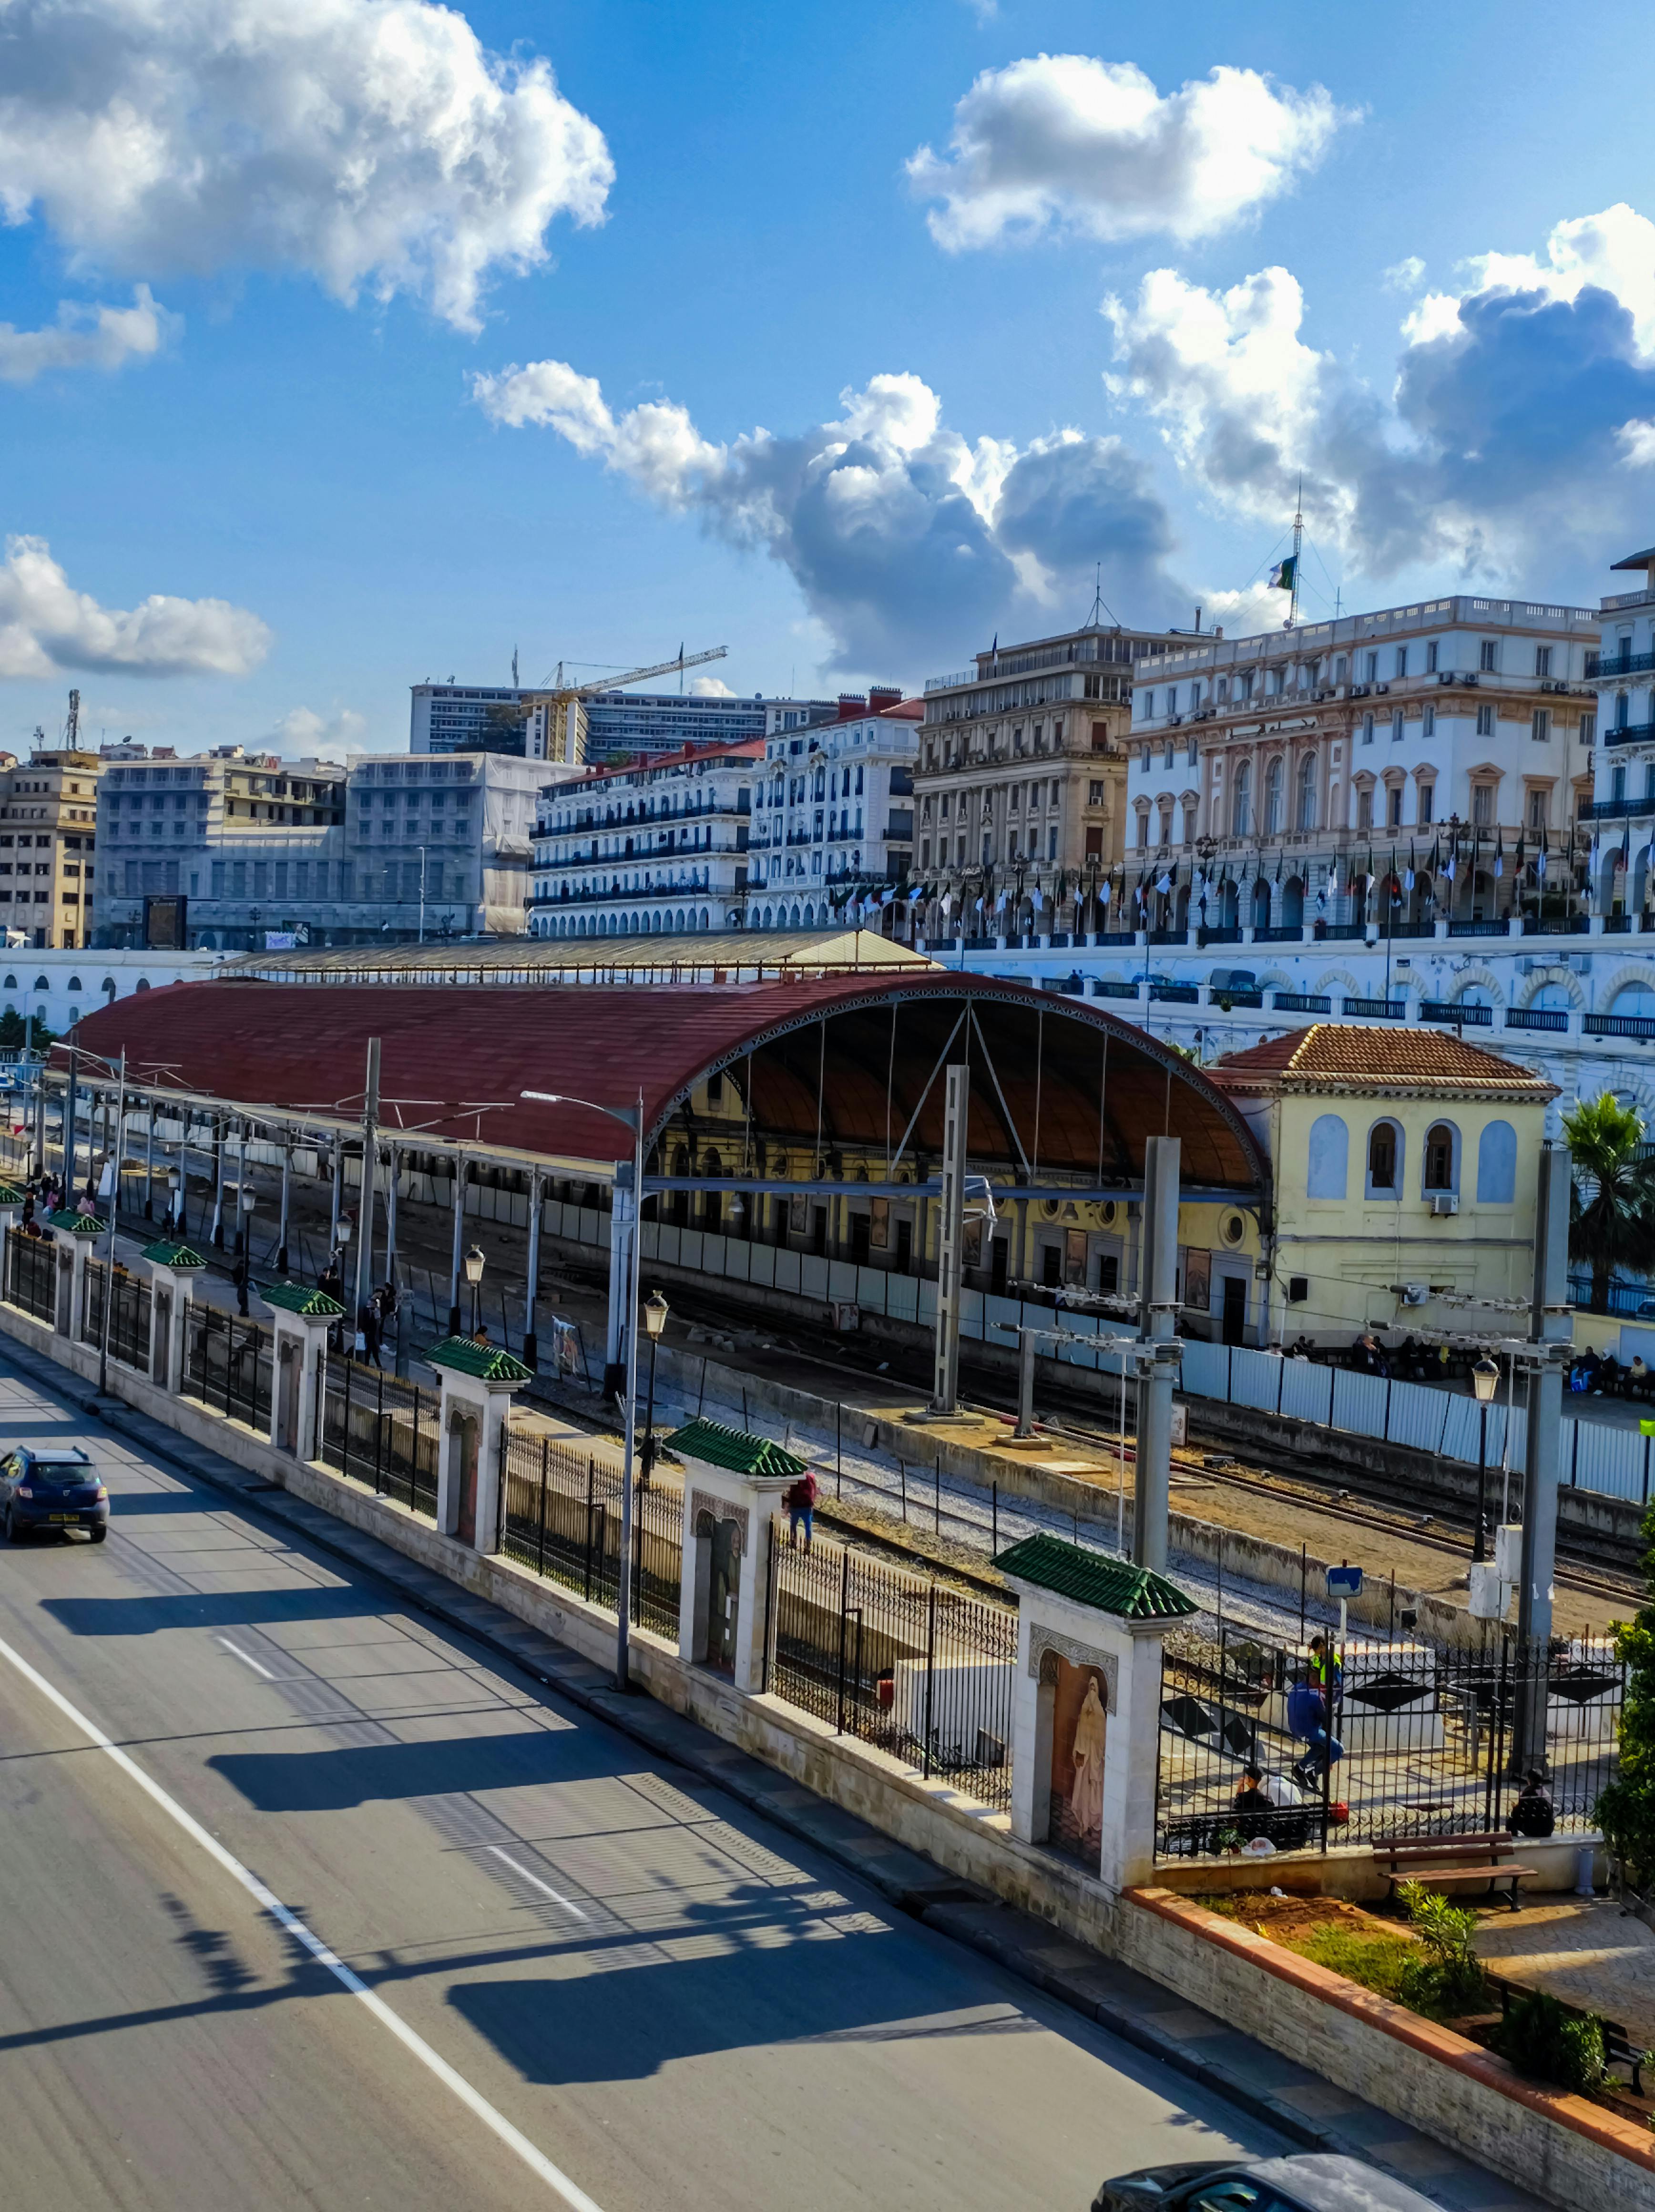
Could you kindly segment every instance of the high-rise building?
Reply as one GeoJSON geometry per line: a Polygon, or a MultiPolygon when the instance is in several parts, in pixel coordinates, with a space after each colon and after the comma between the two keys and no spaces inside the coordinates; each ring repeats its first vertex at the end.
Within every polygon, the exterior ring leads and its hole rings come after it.
{"type": "MultiPolygon", "coordinates": [[[[692,745],[736,744],[835,718],[838,706],[833,701],[743,698],[724,694],[652,694],[615,690],[584,699],[585,765],[600,767],[646,752],[670,752],[692,745]]],[[[533,695],[518,688],[424,684],[412,687],[409,750],[414,753],[486,750],[537,759],[547,757],[548,709],[524,702],[533,695]]]]}
{"type": "Polygon", "coordinates": [[[145,897],[161,895],[187,899],[186,943],[191,949],[263,949],[271,938],[329,945],[405,941],[421,936],[513,935],[525,931],[535,805],[541,789],[561,773],[545,763],[481,753],[408,758],[361,755],[349,762],[288,761],[232,745],[182,761],[167,751],[108,765],[99,799],[106,872],[98,916],[100,942],[117,945],[141,943],[145,897]]]}
{"type": "Polygon", "coordinates": [[[102,763],[98,754],[77,750],[36,750],[26,764],[0,755],[0,924],[11,941],[37,947],[76,949],[90,943],[95,883],[95,836],[98,788],[102,763]]]}

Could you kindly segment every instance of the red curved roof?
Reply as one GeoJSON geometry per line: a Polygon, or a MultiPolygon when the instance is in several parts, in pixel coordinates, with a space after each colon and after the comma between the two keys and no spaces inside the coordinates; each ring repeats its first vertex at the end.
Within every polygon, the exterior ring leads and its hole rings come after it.
{"type": "MultiPolygon", "coordinates": [[[[634,1106],[641,1088],[651,1142],[706,1074],[751,1054],[754,1127],[799,1140],[876,1144],[895,1139],[923,1098],[913,1143],[936,1150],[943,1085],[926,1083],[943,1051],[973,1062],[972,1149],[981,1157],[1033,1152],[1036,1166],[1095,1170],[1100,1152],[1112,1177],[1141,1176],[1144,1138],[1162,1132],[1181,1137],[1185,1184],[1264,1189],[1268,1171],[1240,1111],[1173,1049],[1082,1001],[984,977],[931,970],[887,977],[846,975],[741,985],[450,987],[186,982],[121,1000],[82,1020],[73,1037],[76,1049],[112,1061],[124,1047],[130,1085],[343,1122],[361,1116],[367,1039],[381,1040],[381,1126],[527,1156],[603,1164],[631,1154],[628,1132],[597,1108],[634,1106]],[[523,1089],[568,1091],[593,1104],[527,1103],[523,1089]],[[828,1016],[825,1087],[819,1018],[828,1016]]],[[[68,1046],[58,1043],[52,1064],[66,1066],[68,1046]]]]}

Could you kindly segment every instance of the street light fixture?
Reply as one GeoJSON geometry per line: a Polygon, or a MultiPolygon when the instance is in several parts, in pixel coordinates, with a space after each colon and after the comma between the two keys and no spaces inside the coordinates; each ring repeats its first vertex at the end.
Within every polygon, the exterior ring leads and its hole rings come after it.
{"type": "Polygon", "coordinates": [[[1475,1564],[1486,1561],[1488,1547],[1486,1483],[1487,1480],[1487,1425],[1488,1407],[1495,1397],[1500,1376],[1497,1363],[1486,1354],[1471,1366],[1471,1379],[1479,1412],[1479,1464],[1476,1515],[1472,1557],[1475,1564]]]}
{"type": "Polygon", "coordinates": [[[646,1407],[640,1488],[650,1488],[655,1450],[652,1428],[657,1351],[670,1309],[658,1290],[644,1304],[643,1315],[651,1347],[646,1407]]]}
{"type": "Polygon", "coordinates": [[[632,1130],[634,1136],[632,1227],[627,1310],[621,1530],[618,1565],[616,1673],[616,1688],[624,1696],[629,1690],[629,1626],[634,1508],[634,1471],[636,1423],[638,1315],[639,1311],[645,1112],[641,1086],[634,1107],[616,1107],[566,1094],[524,1090],[519,1097],[534,1103],[571,1103],[603,1114],[632,1130]]]}
{"type": "Polygon", "coordinates": [[[480,1247],[474,1244],[464,1255],[464,1265],[465,1278],[471,1289],[471,1334],[476,1337],[479,1324],[479,1293],[486,1263],[486,1256],[480,1247]]]}

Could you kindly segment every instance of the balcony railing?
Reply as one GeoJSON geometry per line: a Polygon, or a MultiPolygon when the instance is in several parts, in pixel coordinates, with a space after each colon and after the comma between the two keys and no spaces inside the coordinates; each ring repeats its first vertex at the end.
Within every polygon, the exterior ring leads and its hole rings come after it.
{"type": "Polygon", "coordinates": [[[1588,653],[1585,661],[1585,676],[1588,680],[1649,672],[1655,668],[1655,653],[1629,653],[1625,655],[1588,653]]]}
{"type": "Polygon", "coordinates": [[[1331,999],[1328,994],[1296,993],[1276,991],[1272,995],[1272,1006],[1275,1011],[1319,1013],[1326,1014],[1331,1012],[1331,999]]]}
{"type": "Polygon", "coordinates": [[[1303,942],[1303,925],[1294,924],[1257,928],[1252,932],[1255,943],[1295,943],[1303,942]]]}
{"type": "Polygon", "coordinates": [[[1153,979],[1149,982],[1149,995],[1152,1001],[1199,1004],[1199,987],[1195,984],[1167,981],[1153,979]]]}
{"type": "Polygon", "coordinates": [[[1589,933],[1589,920],[1585,915],[1573,915],[1545,917],[1524,916],[1523,933],[1524,936],[1560,934],[1567,936],[1589,933]]]}
{"type": "Polygon", "coordinates": [[[1486,1006],[1428,1000],[1421,1002],[1420,1017],[1423,1022],[1455,1026],[1492,1026],[1493,1009],[1486,1006]]]}
{"type": "Polygon", "coordinates": [[[1583,802],[1579,811],[1580,820],[1625,819],[1643,815],[1655,814],[1655,790],[1640,795],[1583,802]]]}
{"type": "Polygon", "coordinates": [[[1646,1040],[1655,1039],[1655,1017],[1633,1016],[1618,1016],[1612,1013],[1589,1013],[1585,1016],[1583,1025],[1585,1034],[1598,1036],[1613,1036],[1646,1040]]]}
{"type": "Polygon", "coordinates": [[[1376,1018],[1388,1020],[1404,1020],[1406,1014],[1406,999],[1391,1000],[1366,997],[1348,997],[1342,1001],[1341,1012],[1347,1018],[1376,1018]]]}
{"type": "Polygon", "coordinates": [[[1614,726],[1599,732],[1599,741],[1610,747],[1655,741],[1655,721],[1614,726]]]}
{"type": "Polygon", "coordinates": [[[1567,1028],[1568,1016],[1567,1010],[1530,1008],[1506,1008],[1504,1017],[1504,1027],[1512,1030],[1565,1033],[1567,1028]]]}

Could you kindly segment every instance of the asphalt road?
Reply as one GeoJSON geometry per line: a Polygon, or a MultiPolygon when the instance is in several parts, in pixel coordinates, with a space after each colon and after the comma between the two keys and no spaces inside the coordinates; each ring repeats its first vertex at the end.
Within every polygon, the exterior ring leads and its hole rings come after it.
{"type": "Polygon", "coordinates": [[[258,1522],[63,1409],[0,1361],[0,1440],[79,1437],[94,1449],[114,1497],[111,1540],[0,1546],[0,2136],[7,2201],[41,2212],[397,2206],[408,2212],[592,2202],[604,2212],[870,2206],[1082,2212],[1102,2174],[1147,2160],[1280,2148],[1269,2131],[917,1923],[718,1792],[650,1766],[637,1745],[258,1522]]]}

